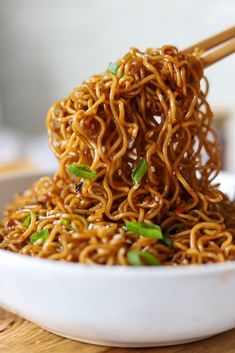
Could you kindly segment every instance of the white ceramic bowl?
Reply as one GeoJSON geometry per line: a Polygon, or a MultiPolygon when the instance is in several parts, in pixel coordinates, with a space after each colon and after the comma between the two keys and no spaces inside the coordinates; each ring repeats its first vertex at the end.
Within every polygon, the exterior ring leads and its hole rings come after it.
{"type": "MultiPolygon", "coordinates": [[[[234,306],[235,286],[235,262],[223,264],[204,265],[183,267],[148,267],[144,268],[96,266],[90,266],[36,259],[0,250],[0,305],[50,331],[63,336],[86,342],[111,346],[136,347],[141,347],[176,344],[201,339],[235,327],[235,310],[234,306]]],[[[1,177],[0,182],[1,207],[16,191],[23,191],[38,175],[16,175],[7,179],[1,177]]],[[[220,178],[222,183],[222,188],[233,195],[235,188],[235,176],[223,173],[220,178]]]]}

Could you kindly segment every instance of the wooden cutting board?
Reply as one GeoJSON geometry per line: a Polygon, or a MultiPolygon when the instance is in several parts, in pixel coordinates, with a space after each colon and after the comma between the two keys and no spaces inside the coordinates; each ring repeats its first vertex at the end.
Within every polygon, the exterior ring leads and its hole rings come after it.
{"type": "Polygon", "coordinates": [[[184,345],[144,349],[145,348],[139,349],[115,348],[91,345],[78,342],[63,338],[48,332],[23,319],[20,318],[0,308],[0,352],[4,353],[86,353],[128,353],[132,352],[137,353],[222,353],[235,353],[235,329],[202,341],[197,342],[184,345]]]}

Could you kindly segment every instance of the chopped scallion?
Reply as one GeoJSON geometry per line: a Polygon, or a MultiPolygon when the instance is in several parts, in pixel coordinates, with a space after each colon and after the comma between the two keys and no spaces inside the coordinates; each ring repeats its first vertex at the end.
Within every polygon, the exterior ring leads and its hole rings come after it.
{"type": "Polygon", "coordinates": [[[132,232],[136,234],[155,239],[162,239],[164,238],[163,235],[161,228],[159,226],[152,224],[150,224],[143,222],[129,221],[125,221],[125,225],[124,230],[127,230],[132,232]]]}
{"type": "MultiPolygon", "coordinates": [[[[30,214],[24,219],[23,224],[23,226],[27,228],[28,227],[29,227],[31,220],[31,215],[30,214]]],[[[36,214],[36,220],[40,219],[39,218],[39,214],[37,212],[36,214]]]]}
{"type": "Polygon", "coordinates": [[[29,227],[31,220],[31,216],[29,213],[28,217],[27,215],[23,222],[23,226],[26,228],[29,227]]]}
{"type": "Polygon", "coordinates": [[[117,75],[119,66],[115,63],[110,62],[108,66],[108,71],[115,75],[117,75]]]}
{"type": "Polygon", "coordinates": [[[61,220],[61,224],[65,226],[67,226],[69,222],[69,220],[65,218],[61,220]]]}
{"type": "Polygon", "coordinates": [[[139,163],[134,169],[131,176],[132,176],[132,180],[134,185],[137,186],[139,185],[141,180],[148,170],[148,165],[145,159],[141,159],[139,163]]]}
{"type": "Polygon", "coordinates": [[[30,243],[33,244],[38,240],[42,240],[43,243],[47,240],[49,236],[49,232],[48,229],[43,229],[43,230],[33,233],[30,237],[30,243]]]}
{"type": "Polygon", "coordinates": [[[74,175],[85,179],[91,179],[95,177],[97,173],[96,171],[92,170],[91,170],[90,166],[89,166],[85,164],[71,164],[68,168],[69,172],[74,175]]]}
{"type": "Polygon", "coordinates": [[[134,251],[129,251],[127,254],[127,258],[130,265],[135,266],[141,266],[145,265],[152,266],[158,266],[160,265],[160,261],[152,254],[150,252],[138,250],[132,250],[134,251]]]}
{"type": "Polygon", "coordinates": [[[165,235],[164,234],[162,241],[164,243],[169,246],[172,246],[173,242],[172,239],[165,235]]]}

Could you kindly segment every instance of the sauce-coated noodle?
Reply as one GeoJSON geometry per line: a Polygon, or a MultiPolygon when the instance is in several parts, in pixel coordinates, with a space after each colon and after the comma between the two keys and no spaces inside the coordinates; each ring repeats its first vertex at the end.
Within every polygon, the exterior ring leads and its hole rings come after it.
{"type": "Polygon", "coordinates": [[[200,60],[195,56],[181,52],[171,46],[165,46],[160,49],[149,49],[145,53],[133,48],[113,66],[114,72],[107,71],[84,82],[79,88],[75,88],[68,97],[58,102],[48,111],[47,122],[51,147],[59,161],[59,168],[55,176],[42,178],[23,194],[17,196],[12,204],[6,207],[0,226],[1,243],[0,248],[33,256],[92,264],[129,265],[128,258],[133,258],[138,263],[140,251],[148,252],[142,259],[164,265],[181,265],[220,262],[235,259],[235,205],[212,183],[220,168],[219,146],[216,133],[211,125],[212,114],[206,98],[208,87],[200,60]],[[124,227],[126,221],[150,223],[160,226],[166,240],[137,234],[124,227]],[[206,88],[203,92],[200,83],[203,78],[206,88]],[[133,255],[128,257],[129,251],[136,251],[133,255]]]}

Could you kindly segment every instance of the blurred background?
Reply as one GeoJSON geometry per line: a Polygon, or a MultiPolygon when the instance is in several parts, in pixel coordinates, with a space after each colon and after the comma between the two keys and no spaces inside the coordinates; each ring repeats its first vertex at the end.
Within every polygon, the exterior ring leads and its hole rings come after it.
{"type": "MultiPolygon", "coordinates": [[[[49,149],[45,125],[45,116],[50,106],[57,100],[68,95],[72,88],[80,85],[81,81],[106,68],[110,61],[114,61],[125,53],[132,45],[144,50],[148,47],[157,47],[163,44],[173,44],[182,49],[202,39],[233,25],[235,16],[235,0],[118,0],[39,0],[0,0],[0,165],[0,171],[35,168],[39,169],[52,170],[56,168],[56,162],[49,149]]],[[[234,97],[235,85],[234,79],[235,56],[231,56],[210,68],[206,72],[211,88],[209,96],[222,143],[223,165],[226,170],[235,171],[235,103],[234,97]]]]}

